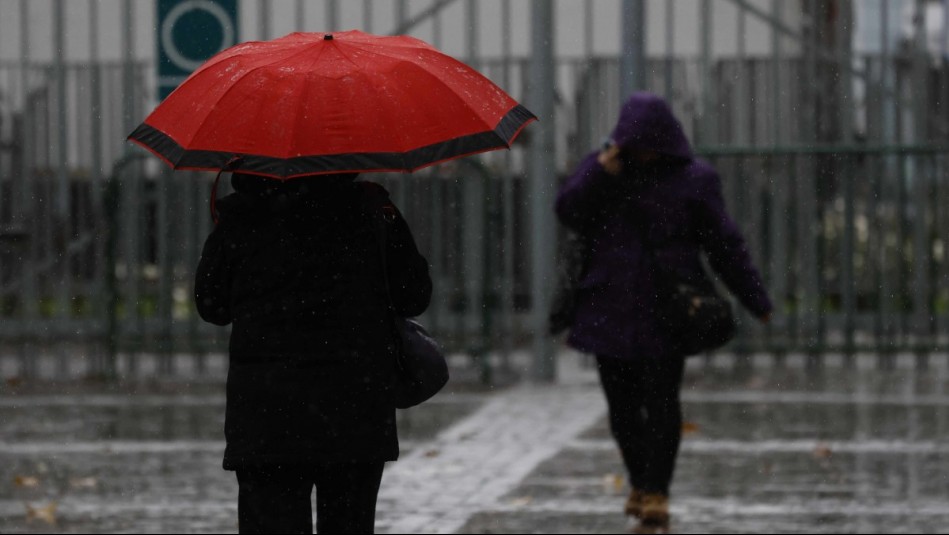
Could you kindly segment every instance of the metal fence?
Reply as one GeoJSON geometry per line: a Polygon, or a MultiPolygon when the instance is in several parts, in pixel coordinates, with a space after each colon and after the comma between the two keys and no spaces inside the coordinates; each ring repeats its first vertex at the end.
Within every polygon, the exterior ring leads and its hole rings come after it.
{"type": "Polygon", "coordinates": [[[778,309],[773,324],[763,329],[746,329],[736,343],[739,349],[818,354],[827,352],[891,354],[898,351],[929,352],[946,348],[949,341],[949,260],[946,255],[949,234],[945,208],[949,199],[949,155],[944,148],[886,146],[705,150],[705,154],[724,177],[727,198],[732,212],[745,229],[753,254],[758,260],[778,309]]]}
{"type": "MultiPolygon", "coordinates": [[[[772,324],[764,329],[745,316],[732,351],[803,352],[813,355],[945,351],[949,344],[949,130],[946,117],[949,77],[946,61],[907,48],[871,55],[817,53],[822,38],[777,19],[768,30],[797,44],[773,47],[769,54],[668,56],[646,61],[643,85],[668,97],[701,153],[722,173],[728,206],[743,229],[779,308],[772,324]]],[[[140,361],[157,362],[158,373],[207,369],[207,356],[224,351],[227,331],[200,322],[191,302],[191,277],[201,245],[211,226],[207,208],[211,180],[206,174],[171,172],[124,143],[130,117],[138,122],[150,107],[149,64],[125,62],[40,63],[0,62],[0,364],[13,362],[7,373],[37,375],[37,354],[53,354],[56,375],[69,375],[76,346],[89,356],[77,373],[136,375],[140,361]]],[[[529,128],[515,149],[441,166],[411,175],[368,176],[386,185],[405,214],[432,266],[436,299],[423,320],[450,351],[469,354],[482,364],[489,353],[508,355],[537,334],[529,315],[536,304],[535,263],[556,260],[536,257],[532,247],[540,238],[530,225],[529,128]]],[[[621,59],[592,56],[592,15],[583,19],[585,51],[581,57],[559,58],[550,81],[556,88],[554,168],[550,188],[612,128],[620,103],[621,59]]],[[[522,101],[532,82],[529,57],[507,50],[496,60],[471,55],[470,62],[522,101]]],[[[759,2],[721,1],[742,7],[740,17],[765,20],[781,10],[761,11],[759,2]]],[[[432,1],[433,15],[466,16],[466,10],[446,11],[452,2],[432,1]]],[[[401,18],[423,25],[425,9],[401,18]]],[[[507,24],[502,41],[514,31],[507,24]]]]}

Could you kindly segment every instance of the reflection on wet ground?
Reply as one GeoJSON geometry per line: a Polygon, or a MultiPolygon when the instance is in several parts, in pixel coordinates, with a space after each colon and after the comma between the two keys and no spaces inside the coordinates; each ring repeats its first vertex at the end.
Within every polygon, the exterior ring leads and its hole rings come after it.
{"type": "MultiPolygon", "coordinates": [[[[949,406],[946,362],[941,360],[920,371],[907,366],[883,371],[862,366],[810,371],[803,366],[739,371],[691,366],[684,395],[685,431],[672,492],[673,531],[685,533],[867,533],[942,533],[949,524],[949,406]]],[[[540,466],[503,500],[499,508],[472,516],[461,531],[468,533],[623,533],[632,526],[621,513],[627,491],[620,456],[611,439],[605,417],[540,466]]]]}
{"type": "MultiPolygon", "coordinates": [[[[830,367],[818,373],[802,365],[737,368],[700,362],[690,363],[683,395],[687,426],[673,490],[674,531],[730,533],[742,532],[942,532],[949,523],[949,365],[934,358],[927,369],[899,365],[884,371],[868,366],[830,367]]],[[[0,533],[76,532],[236,532],[236,486],[233,475],[220,469],[224,398],[213,386],[169,392],[98,392],[94,388],[66,394],[34,392],[0,395],[0,533]]],[[[540,463],[503,498],[459,523],[465,533],[617,533],[630,528],[621,512],[626,489],[618,453],[612,443],[605,418],[599,420],[540,463]]],[[[399,415],[403,452],[421,448],[440,431],[474,413],[492,393],[460,392],[443,395],[435,401],[399,415]]],[[[596,391],[595,373],[583,377],[581,387],[596,391]]],[[[380,517],[392,518],[412,511],[380,510],[380,517]]]]}
{"type": "MultiPolygon", "coordinates": [[[[224,396],[212,393],[153,393],[141,394],[95,393],[81,387],[82,394],[50,394],[0,395],[0,533],[95,532],[100,533],[129,532],[196,533],[236,532],[236,483],[233,473],[222,471],[224,396]]],[[[398,414],[403,455],[476,408],[485,394],[448,392],[432,402],[398,414]]]]}

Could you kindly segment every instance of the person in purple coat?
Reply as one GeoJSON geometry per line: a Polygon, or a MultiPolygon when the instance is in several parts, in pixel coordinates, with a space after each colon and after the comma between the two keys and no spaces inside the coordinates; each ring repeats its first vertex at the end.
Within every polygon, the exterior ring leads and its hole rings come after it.
{"type": "Polygon", "coordinates": [[[686,354],[664,330],[656,316],[660,269],[698,286],[711,284],[701,262],[701,253],[737,299],[763,323],[770,320],[772,305],[740,231],[725,209],[720,177],[708,163],[695,157],[678,120],[664,99],[649,93],[634,93],[623,106],[617,124],[604,148],[585,157],[557,194],[556,213],[561,223],[584,237],[589,246],[586,268],[577,285],[576,308],[567,342],[574,349],[596,355],[599,374],[609,408],[611,431],[622,453],[632,491],[626,503],[625,513],[640,519],[639,529],[645,532],[669,529],[668,496],[681,436],[682,421],[679,394],[686,354]]]}

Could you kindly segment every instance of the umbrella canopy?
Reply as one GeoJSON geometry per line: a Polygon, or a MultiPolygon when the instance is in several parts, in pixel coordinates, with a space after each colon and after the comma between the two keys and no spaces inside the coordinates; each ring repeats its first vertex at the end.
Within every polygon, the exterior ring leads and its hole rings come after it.
{"type": "Polygon", "coordinates": [[[271,41],[242,43],[213,56],[166,98],[129,137],[177,169],[230,170],[282,179],[324,173],[384,171],[410,171],[450,159],[509,146],[523,127],[537,118],[479,72],[415,38],[404,36],[378,36],[354,30],[336,33],[295,33],[271,41]]]}

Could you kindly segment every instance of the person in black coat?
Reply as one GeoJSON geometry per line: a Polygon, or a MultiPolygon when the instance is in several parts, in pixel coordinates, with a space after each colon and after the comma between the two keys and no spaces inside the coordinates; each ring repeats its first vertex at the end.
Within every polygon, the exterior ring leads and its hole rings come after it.
{"type": "Polygon", "coordinates": [[[225,469],[236,471],[239,484],[239,532],[312,532],[310,497],[314,484],[317,488],[317,529],[321,532],[373,532],[377,493],[385,462],[396,460],[399,454],[394,407],[387,396],[395,373],[394,341],[377,235],[380,220],[385,220],[388,267],[393,306],[405,318],[420,315],[429,305],[432,287],[427,261],[418,251],[409,227],[380,185],[354,181],[355,175],[323,175],[282,181],[235,173],[231,179],[235,192],[218,202],[219,221],[205,243],[195,278],[195,300],[201,318],[217,325],[231,325],[225,432],[227,444],[223,464],[225,469]]]}

